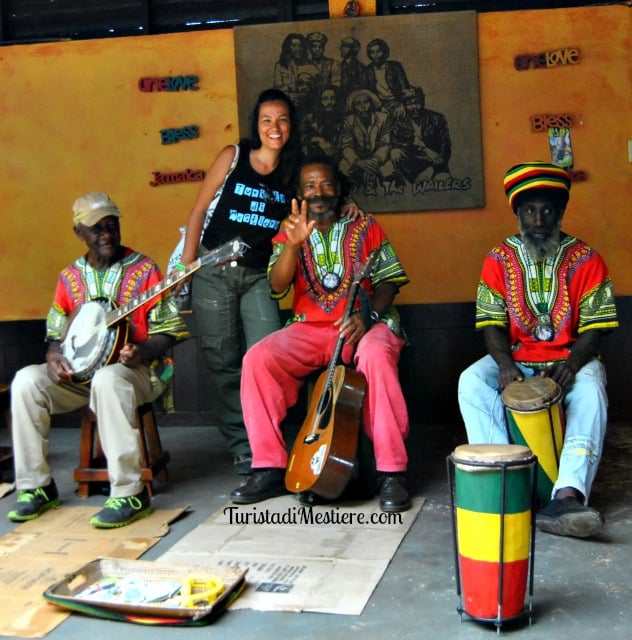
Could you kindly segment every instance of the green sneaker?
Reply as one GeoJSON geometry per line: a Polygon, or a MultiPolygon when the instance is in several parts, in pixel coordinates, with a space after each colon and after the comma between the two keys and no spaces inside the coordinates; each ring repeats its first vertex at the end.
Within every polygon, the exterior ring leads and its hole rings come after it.
{"type": "Polygon", "coordinates": [[[34,489],[24,490],[19,491],[18,497],[16,503],[16,507],[7,514],[10,521],[21,522],[37,519],[43,512],[58,507],[61,502],[58,496],[58,491],[53,480],[47,486],[34,489]]]}
{"type": "Polygon", "coordinates": [[[115,528],[125,526],[137,520],[150,515],[153,511],[149,494],[145,487],[139,495],[122,498],[107,498],[103,509],[90,519],[90,524],[96,528],[115,528]]]}

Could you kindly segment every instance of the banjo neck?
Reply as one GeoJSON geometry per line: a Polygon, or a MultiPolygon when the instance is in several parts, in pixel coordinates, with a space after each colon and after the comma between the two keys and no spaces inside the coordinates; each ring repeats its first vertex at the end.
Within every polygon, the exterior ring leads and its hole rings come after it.
{"type": "Polygon", "coordinates": [[[197,259],[174,275],[169,275],[160,282],[126,303],[107,312],[105,316],[105,321],[108,328],[114,326],[141,306],[187,278],[203,266],[210,265],[219,265],[238,259],[243,256],[248,246],[238,237],[210,251],[197,259]]]}
{"type": "Polygon", "coordinates": [[[129,326],[120,321],[142,305],[189,276],[202,266],[226,263],[240,258],[248,247],[239,237],[203,255],[182,270],[166,278],[151,288],[116,309],[105,299],[95,299],[77,307],[69,317],[61,336],[60,351],[69,361],[75,381],[82,384],[89,383],[98,369],[114,362],[127,339],[129,326]]]}

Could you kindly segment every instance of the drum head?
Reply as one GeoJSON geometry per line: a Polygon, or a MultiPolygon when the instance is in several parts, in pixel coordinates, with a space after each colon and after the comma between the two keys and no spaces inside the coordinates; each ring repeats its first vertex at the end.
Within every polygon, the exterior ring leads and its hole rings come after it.
{"type": "Polygon", "coordinates": [[[561,390],[558,384],[552,378],[535,376],[526,378],[522,381],[515,381],[509,384],[502,393],[502,401],[506,407],[513,410],[526,412],[531,411],[538,411],[544,408],[551,406],[557,402],[561,395],[561,390]]]}
{"type": "Polygon", "coordinates": [[[452,457],[455,462],[460,462],[466,464],[469,462],[476,462],[489,463],[527,460],[533,456],[532,452],[527,446],[508,444],[468,444],[455,447],[452,457]]]}

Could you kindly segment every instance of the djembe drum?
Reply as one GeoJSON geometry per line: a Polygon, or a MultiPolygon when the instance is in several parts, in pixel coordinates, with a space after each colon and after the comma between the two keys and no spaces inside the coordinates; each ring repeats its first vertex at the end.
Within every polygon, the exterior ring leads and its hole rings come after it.
{"type": "Polygon", "coordinates": [[[460,445],[448,458],[448,473],[452,498],[453,532],[457,593],[461,599],[457,611],[480,621],[492,622],[499,626],[504,622],[531,613],[531,598],[533,591],[534,512],[537,459],[527,447],[516,445],[460,445]],[[525,595],[529,578],[529,607],[525,610],[525,595]]]}
{"type": "Polygon", "coordinates": [[[504,404],[510,441],[515,444],[529,447],[538,460],[537,496],[540,504],[545,505],[550,501],[553,488],[558,476],[560,456],[564,439],[565,421],[561,400],[562,394],[560,387],[552,378],[536,376],[526,378],[522,381],[515,381],[509,384],[502,393],[502,400],[504,404]]]}

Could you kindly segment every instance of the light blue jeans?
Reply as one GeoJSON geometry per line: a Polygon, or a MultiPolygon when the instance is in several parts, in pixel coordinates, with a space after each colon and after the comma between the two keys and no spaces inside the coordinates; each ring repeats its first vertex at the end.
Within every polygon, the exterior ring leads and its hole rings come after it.
{"type": "MultiPolygon", "coordinates": [[[[605,368],[599,360],[593,359],[577,373],[574,384],[563,400],[566,423],[566,431],[560,461],[558,477],[553,489],[552,498],[558,489],[569,487],[575,488],[585,496],[587,502],[601,457],[607,422],[607,404],[605,368]]],[[[458,401],[470,444],[509,443],[505,410],[501,397],[498,378],[499,367],[490,355],[486,355],[463,371],[458,382],[458,401]]],[[[526,377],[539,374],[533,369],[516,363],[526,377]]]]}

